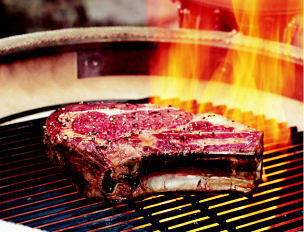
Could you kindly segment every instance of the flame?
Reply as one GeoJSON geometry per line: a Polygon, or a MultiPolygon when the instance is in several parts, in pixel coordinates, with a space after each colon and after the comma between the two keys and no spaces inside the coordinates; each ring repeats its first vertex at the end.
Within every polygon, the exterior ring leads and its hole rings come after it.
{"type": "MultiPolygon", "coordinates": [[[[154,98],[152,103],[166,105],[170,104],[195,113],[212,112],[221,114],[232,120],[236,120],[265,132],[265,140],[270,143],[280,139],[288,141],[290,132],[286,123],[279,123],[274,119],[266,119],[265,115],[285,121],[287,110],[283,108],[282,98],[272,98],[270,93],[299,99],[298,84],[303,82],[296,79],[296,68],[294,63],[287,62],[280,57],[293,52],[294,46],[290,46],[295,40],[295,36],[302,38],[298,32],[299,28],[303,28],[302,14],[290,15],[288,9],[296,2],[303,11],[303,2],[291,1],[286,1],[286,12],[280,12],[281,17],[271,18],[259,13],[265,8],[268,1],[254,0],[232,0],[234,15],[239,33],[233,32],[231,45],[226,53],[221,54],[223,58],[217,63],[211,47],[199,45],[199,41],[202,34],[197,30],[184,30],[192,37],[197,38],[196,43],[192,44],[181,43],[161,46],[151,63],[151,74],[163,76],[159,78],[154,78],[153,88],[158,90],[159,98],[154,98]],[[240,49],[238,44],[244,44],[245,39],[249,49],[240,49]],[[244,6],[251,11],[240,11],[244,6]],[[269,53],[275,51],[271,54],[265,54],[265,48],[269,53]],[[207,83],[201,79],[208,79],[207,83]],[[197,101],[190,101],[197,98],[197,101]]],[[[192,16],[188,13],[183,21],[183,25],[199,28],[201,23],[200,16],[192,16]]],[[[204,14],[204,22],[211,25],[212,14],[204,14]]],[[[213,32],[204,31],[205,35],[212,34],[213,32]]]]}

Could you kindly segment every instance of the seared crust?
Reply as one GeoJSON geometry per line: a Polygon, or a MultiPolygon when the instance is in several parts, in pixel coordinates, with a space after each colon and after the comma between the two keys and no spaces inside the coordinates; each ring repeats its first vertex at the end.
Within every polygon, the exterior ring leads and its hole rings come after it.
{"type": "Polygon", "coordinates": [[[261,178],[261,170],[263,147],[263,133],[236,122],[230,121],[219,115],[211,114],[194,115],[171,107],[164,107],[147,104],[96,103],[98,104],[83,104],[73,105],[58,109],[47,119],[44,140],[48,157],[53,161],[56,166],[66,171],[78,189],[88,197],[97,198],[105,198],[115,201],[120,201],[132,197],[152,192],[197,190],[201,191],[230,190],[245,192],[250,192],[256,187],[261,178]],[[179,157],[185,157],[200,162],[204,167],[210,159],[217,160],[223,159],[228,162],[227,171],[219,175],[216,168],[206,173],[192,175],[192,182],[188,179],[182,178],[180,173],[171,173],[172,169],[168,170],[163,176],[157,178],[151,174],[154,170],[148,163],[156,157],[167,160],[173,160],[179,157]],[[182,187],[178,185],[167,188],[166,183],[173,182],[174,175],[179,183],[187,179],[189,185],[182,187]],[[160,182],[159,186],[150,187],[152,183],[160,182]]]}

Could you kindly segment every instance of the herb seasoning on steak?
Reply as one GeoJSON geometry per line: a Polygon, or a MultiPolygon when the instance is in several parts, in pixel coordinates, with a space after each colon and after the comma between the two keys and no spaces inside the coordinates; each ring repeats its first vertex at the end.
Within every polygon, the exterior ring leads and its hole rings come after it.
{"type": "Polygon", "coordinates": [[[72,105],[59,109],[47,118],[44,134],[44,141],[47,149],[47,154],[56,166],[64,170],[78,189],[88,197],[97,198],[104,198],[114,201],[120,201],[148,193],[171,191],[207,191],[232,190],[247,193],[252,191],[257,185],[261,179],[263,144],[263,133],[236,122],[228,120],[220,115],[210,114],[195,115],[176,108],[159,106],[148,104],[100,103],[93,104],[82,104],[72,105]]]}

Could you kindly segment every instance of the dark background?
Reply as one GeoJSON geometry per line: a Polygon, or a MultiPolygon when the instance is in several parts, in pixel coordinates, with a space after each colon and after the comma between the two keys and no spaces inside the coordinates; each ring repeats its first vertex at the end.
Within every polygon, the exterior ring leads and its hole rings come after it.
{"type": "Polygon", "coordinates": [[[147,20],[158,22],[154,18],[161,16],[166,18],[167,27],[177,26],[177,9],[171,0],[0,0],[0,38],[20,34],[32,32],[74,27],[103,26],[147,26],[147,20]],[[153,10],[147,18],[147,10],[149,4],[153,9],[158,5],[166,3],[165,12],[161,12],[157,9],[153,10]]]}

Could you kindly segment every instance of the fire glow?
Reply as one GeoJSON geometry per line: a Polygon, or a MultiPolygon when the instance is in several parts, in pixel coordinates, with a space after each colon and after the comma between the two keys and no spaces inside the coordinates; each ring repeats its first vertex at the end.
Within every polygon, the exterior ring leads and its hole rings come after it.
{"type": "MultiPolygon", "coordinates": [[[[293,53],[294,46],[291,45],[295,35],[294,26],[296,22],[294,17],[282,17],[270,25],[265,23],[264,15],[256,13],[263,10],[265,1],[255,0],[233,0],[232,4],[237,25],[237,31],[230,32],[231,38],[227,43],[229,48],[222,58],[220,63],[216,64],[212,58],[215,51],[209,46],[200,46],[201,30],[185,30],[190,36],[197,38],[197,44],[180,43],[167,46],[161,46],[152,61],[150,70],[152,75],[160,75],[162,78],[155,78],[152,87],[160,92],[159,98],[153,98],[153,104],[169,104],[193,112],[195,101],[188,101],[195,98],[198,102],[197,113],[212,112],[221,114],[232,120],[236,120],[265,132],[265,137],[269,142],[277,140],[288,140],[290,133],[287,124],[279,123],[275,120],[266,120],[265,116],[270,114],[275,118],[285,119],[286,110],[282,105],[281,98],[273,98],[268,96],[277,95],[302,100],[296,89],[297,82],[295,72],[295,64],[281,59],[284,53],[293,53]],[[248,43],[248,49],[238,49],[237,45],[244,42],[245,36],[248,43]],[[250,13],[237,10],[245,6],[250,9],[250,13]],[[276,51],[271,54],[265,54],[265,50],[270,51],[276,51]],[[221,106],[211,108],[209,103],[221,106]],[[279,42],[284,34],[284,44],[279,42]],[[163,100],[175,98],[180,100],[163,100]],[[281,26],[290,25],[286,28],[281,26]]],[[[190,15],[182,21],[185,27],[199,28],[198,18],[190,15]]],[[[203,22],[210,23],[209,14],[204,14],[203,22]]],[[[205,35],[212,34],[212,31],[204,31],[205,35]]],[[[289,1],[286,1],[286,11],[288,11],[289,1]]],[[[292,0],[289,4],[296,4],[292,0]]],[[[303,5],[299,2],[301,10],[303,5]]],[[[303,28],[302,24],[298,27],[303,28]]],[[[302,15],[296,17],[302,18],[302,15]]]]}

